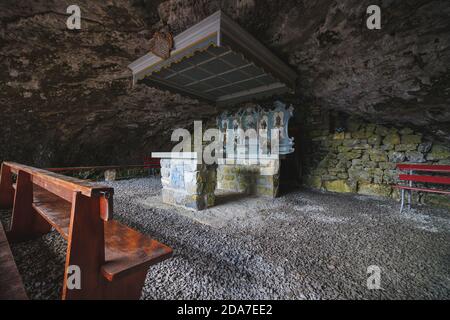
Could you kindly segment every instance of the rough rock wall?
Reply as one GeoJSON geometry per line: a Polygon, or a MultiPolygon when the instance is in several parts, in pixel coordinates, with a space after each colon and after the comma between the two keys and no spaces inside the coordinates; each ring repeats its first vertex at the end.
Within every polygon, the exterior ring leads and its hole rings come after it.
{"type": "Polygon", "coordinates": [[[173,128],[192,126],[194,119],[211,119],[217,112],[216,107],[144,86],[131,87],[131,73],[126,66],[136,58],[146,53],[146,47],[153,31],[151,24],[159,20],[156,8],[142,6],[129,1],[75,1],[82,8],[82,30],[69,32],[66,28],[66,7],[74,1],[43,1],[1,1],[0,6],[1,29],[0,34],[0,160],[8,159],[41,166],[84,165],[93,165],[123,163],[141,163],[144,156],[148,156],[151,151],[170,150],[170,136],[173,128]]]}
{"type": "Polygon", "coordinates": [[[44,166],[50,165],[99,164],[137,162],[151,150],[167,150],[171,130],[177,127],[189,127],[194,119],[212,119],[220,110],[197,101],[142,86],[130,88],[130,75],[127,64],[146,52],[153,32],[165,25],[176,35],[220,8],[244,27],[298,71],[299,79],[297,94],[299,98],[317,103],[326,108],[338,110],[386,123],[405,123],[445,141],[450,141],[449,73],[450,59],[450,4],[446,0],[376,1],[382,8],[382,30],[370,31],[365,28],[366,8],[373,1],[239,0],[133,0],[98,1],[78,0],[2,0],[0,6],[0,160],[9,159],[44,166]],[[82,30],[69,32],[65,26],[67,5],[77,3],[82,9],[82,30]]]}
{"type": "Polygon", "coordinates": [[[219,8],[223,10],[297,70],[300,78],[297,91],[300,96],[313,98],[325,107],[360,115],[378,122],[402,123],[421,127],[450,141],[450,18],[450,3],[446,1],[414,0],[369,1],[361,0],[336,1],[330,0],[307,1],[287,0],[282,1],[260,0],[210,1],[202,0],[171,0],[160,4],[159,10],[162,20],[178,32],[198,21],[219,8]],[[382,29],[373,31],[366,28],[366,10],[369,4],[379,4],[382,11],[382,29]]]}

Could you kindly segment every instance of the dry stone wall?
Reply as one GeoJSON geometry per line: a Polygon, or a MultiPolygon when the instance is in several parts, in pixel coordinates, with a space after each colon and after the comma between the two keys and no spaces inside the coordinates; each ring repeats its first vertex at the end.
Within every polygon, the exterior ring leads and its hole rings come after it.
{"type": "MultiPolygon", "coordinates": [[[[396,163],[450,164],[450,146],[435,141],[431,138],[411,128],[400,128],[371,123],[352,117],[341,120],[338,116],[312,108],[306,120],[309,129],[307,133],[309,146],[304,165],[304,184],[311,187],[334,192],[355,193],[378,196],[398,198],[400,193],[391,186],[397,183],[399,173],[396,169],[396,163]]],[[[447,196],[427,194],[414,194],[414,201],[449,206],[450,201],[447,196]]]]}
{"type": "Polygon", "coordinates": [[[218,166],[217,173],[217,187],[218,189],[249,194],[274,198],[278,195],[279,183],[279,172],[280,164],[279,160],[271,160],[259,161],[258,164],[248,164],[244,163],[246,160],[221,159],[218,166]]]}
{"type": "Polygon", "coordinates": [[[214,205],[215,199],[214,191],[216,186],[216,170],[214,166],[207,165],[199,162],[195,159],[161,159],[161,180],[163,188],[162,191],[162,198],[163,202],[174,205],[196,210],[202,210],[214,205]]]}

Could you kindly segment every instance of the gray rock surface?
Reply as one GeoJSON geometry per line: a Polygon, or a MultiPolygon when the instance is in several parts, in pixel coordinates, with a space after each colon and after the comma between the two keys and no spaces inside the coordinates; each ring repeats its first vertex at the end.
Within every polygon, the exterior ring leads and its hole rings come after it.
{"type": "Polygon", "coordinates": [[[42,166],[125,163],[136,162],[153,150],[167,150],[172,128],[191,127],[193,119],[212,119],[220,110],[200,102],[139,85],[132,89],[128,63],[146,53],[154,31],[165,26],[174,34],[181,32],[220,8],[294,68],[300,74],[296,98],[300,105],[317,103],[325,107],[363,116],[367,119],[398,125],[409,124],[424,131],[429,131],[442,140],[450,139],[449,79],[450,51],[450,6],[447,0],[382,1],[382,30],[370,31],[365,26],[366,10],[371,1],[350,0],[346,1],[322,0],[318,1],[232,0],[194,0],[78,1],[82,11],[82,30],[69,32],[66,28],[66,8],[74,1],[64,0],[3,0],[0,4],[0,145],[0,160],[9,159],[42,166]]]}

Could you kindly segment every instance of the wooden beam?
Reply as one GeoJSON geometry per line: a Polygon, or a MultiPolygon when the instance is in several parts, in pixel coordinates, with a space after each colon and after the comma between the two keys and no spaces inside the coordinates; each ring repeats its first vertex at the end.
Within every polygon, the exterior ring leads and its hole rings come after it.
{"type": "Polygon", "coordinates": [[[23,171],[19,171],[18,174],[16,189],[10,229],[7,233],[8,241],[22,241],[32,239],[38,237],[51,231],[51,225],[41,216],[35,212],[32,206],[33,200],[33,186],[30,173],[23,171]]]}

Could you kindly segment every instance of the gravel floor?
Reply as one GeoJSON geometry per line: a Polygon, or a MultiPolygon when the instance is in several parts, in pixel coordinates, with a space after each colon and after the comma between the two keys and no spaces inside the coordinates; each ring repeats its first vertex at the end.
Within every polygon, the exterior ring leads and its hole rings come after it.
{"type": "MultiPolygon", "coordinates": [[[[235,195],[219,194],[217,207],[199,212],[190,211],[162,204],[160,200],[160,181],[154,177],[109,183],[115,188],[115,212],[116,218],[174,248],[175,252],[173,258],[150,268],[142,295],[143,299],[384,299],[450,299],[450,214],[449,210],[421,207],[399,215],[397,202],[368,197],[299,190],[272,200],[235,195]],[[366,272],[369,264],[381,267],[381,290],[369,290],[366,286],[367,276],[366,272]]],[[[53,232],[39,239],[11,246],[30,299],[58,299],[60,295],[66,243],[57,233],[53,232]]],[[[1,222],[8,223],[10,211],[0,211],[1,222]]]]}

